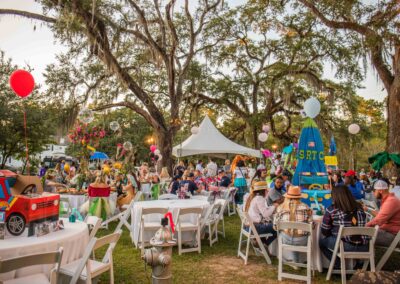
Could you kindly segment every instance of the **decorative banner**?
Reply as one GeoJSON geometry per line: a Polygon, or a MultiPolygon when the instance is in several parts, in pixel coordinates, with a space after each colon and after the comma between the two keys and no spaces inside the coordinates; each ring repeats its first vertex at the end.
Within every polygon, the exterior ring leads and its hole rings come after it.
{"type": "Polygon", "coordinates": [[[320,133],[316,124],[313,119],[307,118],[304,123],[303,128],[301,132],[299,143],[299,147],[297,153],[297,158],[298,162],[295,173],[293,179],[293,185],[300,185],[300,176],[305,172],[309,172],[313,176],[317,176],[317,173],[326,173],[326,169],[324,161],[324,147],[320,133]]]}

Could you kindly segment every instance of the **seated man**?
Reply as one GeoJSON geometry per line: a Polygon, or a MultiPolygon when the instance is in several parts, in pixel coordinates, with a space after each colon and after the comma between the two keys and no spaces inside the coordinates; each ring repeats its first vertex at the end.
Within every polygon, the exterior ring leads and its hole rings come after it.
{"type": "Polygon", "coordinates": [[[219,169],[218,176],[218,185],[221,187],[229,187],[229,186],[231,183],[231,179],[227,176],[226,175],[224,170],[222,168],[220,171],[219,169]]]}
{"type": "Polygon", "coordinates": [[[283,178],[279,176],[275,178],[274,184],[269,191],[268,195],[267,200],[268,205],[271,206],[274,202],[274,201],[279,199],[280,197],[283,198],[283,195],[286,191],[286,187],[285,189],[283,178]]]}
{"type": "MultiPolygon", "coordinates": [[[[313,212],[305,203],[301,202],[302,195],[300,187],[296,186],[289,186],[287,193],[285,195],[285,199],[283,203],[277,208],[274,220],[275,229],[277,224],[281,221],[288,222],[297,222],[312,223],[312,216],[313,212]]],[[[302,231],[294,230],[286,230],[282,232],[282,240],[284,244],[304,246],[307,245],[308,238],[306,233],[302,231]]],[[[289,261],[299,262],[299,253],[292,252],[292,259],[289,261]]]]}
{"type": "Polygon", "coordinates": [[[374,185],[374,195],[376,199],[381,200],[381,207],[379,211],[373,211],[366,208],[375,218],[366,224],[366,226],[371,227],[378,225],[379,229],[375,245],[389,247],[396,235],[400,230],[400,201],[394,194],[389,192],[388,185],[384,180],[378,180],[374,185]]]}
{"type": "Polygon", "coordinates": [[[187,187],[189,192],[193,195],[194,195],[201,192],[201,189],[199,188],[198,187],[194,181],[194,175],[193,173],[189,173],[187,180],[181,182],[181,186],[188,184],[187,187]]]}

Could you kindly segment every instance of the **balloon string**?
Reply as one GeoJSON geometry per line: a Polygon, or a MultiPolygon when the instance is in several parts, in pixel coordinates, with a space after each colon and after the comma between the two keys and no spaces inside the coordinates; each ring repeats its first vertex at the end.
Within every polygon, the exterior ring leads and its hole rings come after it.
{"type": "Polygon", "coordinates": [[[24,107],[24,130],[25,138],[26,160],[26,164],[28,175],[30,175],[29,155],[28,143],[27,134],[27,118],[25,106],[24,107]]]}

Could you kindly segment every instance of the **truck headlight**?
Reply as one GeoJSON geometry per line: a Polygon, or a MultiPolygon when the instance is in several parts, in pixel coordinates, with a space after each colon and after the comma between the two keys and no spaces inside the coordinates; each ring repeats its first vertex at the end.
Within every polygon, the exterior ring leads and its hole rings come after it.
{"type": "Polygon", "coordinates": [[[54,206],[56,206],[60,203],[59,202],[56,198],[56,200],[54,200],[54,206]]]}
{"type": "Polygon", "coordinates": [[[33,210],[33,211],[37,209],[37,204],[32,204],[31,206],[31,210],[33,210]]]}

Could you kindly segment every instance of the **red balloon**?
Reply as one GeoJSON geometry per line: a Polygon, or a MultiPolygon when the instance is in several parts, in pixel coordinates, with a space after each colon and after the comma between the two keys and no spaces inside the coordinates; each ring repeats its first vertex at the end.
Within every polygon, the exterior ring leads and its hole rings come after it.
{"type": "Polygon", "coordinates": [[[33,90],[35,85],[33,76],[27,71],[23,70],[16,70],[11,74],[10,79],[10,85],[12,89],[18,96],[23,98],[28,96],[29,95],[30,95],[33,90]]]}

